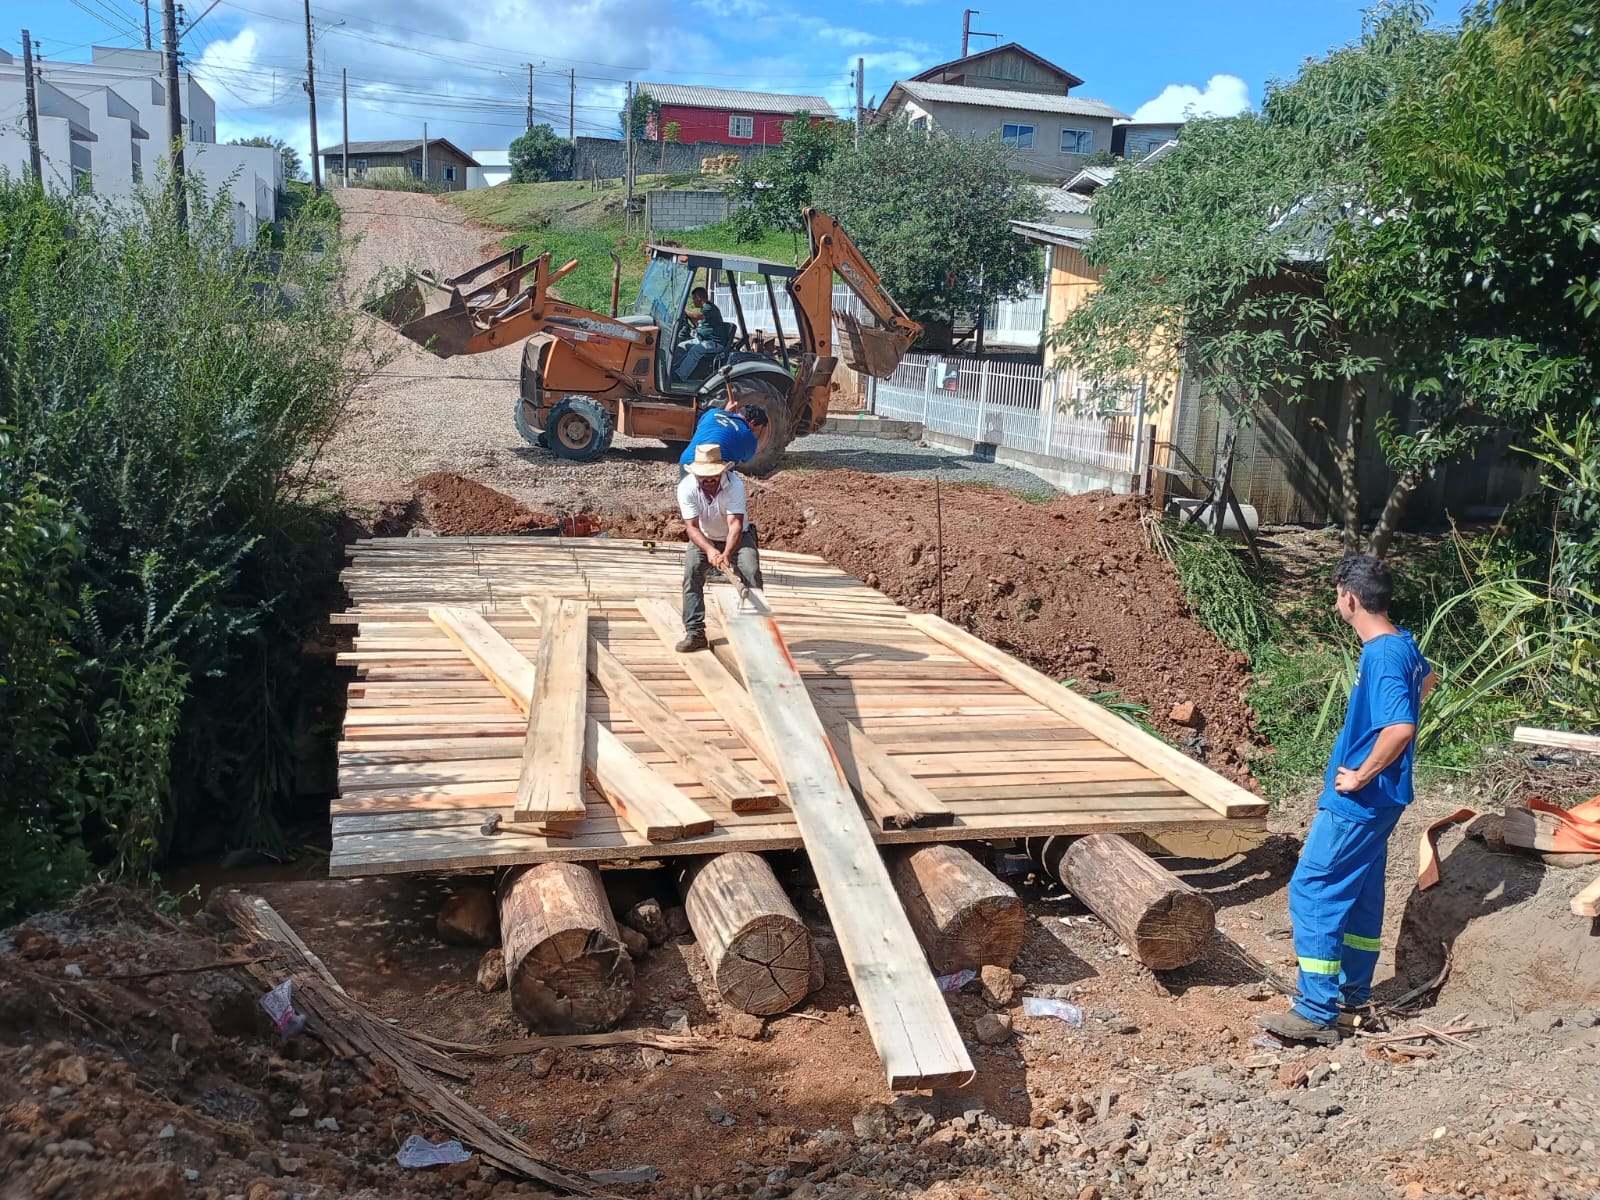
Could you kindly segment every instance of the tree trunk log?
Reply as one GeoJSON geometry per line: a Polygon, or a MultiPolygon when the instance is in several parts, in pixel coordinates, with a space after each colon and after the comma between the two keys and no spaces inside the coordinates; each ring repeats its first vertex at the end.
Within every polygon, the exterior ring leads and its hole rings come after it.
{"type": "Polygon", "coordinates": [[[952,845],[937,844],[887,851],[891,879],[919,939],[935,969],[942,974],[989,965],[1009,967],[1020,950],[1024,936],[1025,910],[1014,890],[995,877],[967,851],[952,845]]]}
{"type": "Polygon", "coordinates": [[[767,862],[754,853],[732,852],[699,859],[688,866],[682,879],[686,914],[724,1002],[741,1011],[763,1017],[785,1011],[800,1003],[812,989],[814,951],[811,936],[767,862]]]}
{"type": "Polygon", "coordinates": [[[500,917],[508,983],[514,1009],[538,1034],[595,1033],[615,1027],[633,1002],[634,964],[620,938],[597,868],[589,865],[551,862],[508,873],[500,889],[500,917]]]}
{"type": "Polygon", "coordinates": [[[1155,970],[1174,969],[1197,961],[1208,949],[1214,936],[1215,916],[1211,902],[1117,834],[1095,834],[1074,839],[1061,853],[1053,843],[1045,847],[1044,860],[1057,859],[1056,878],[1118,935],[1141,963],[1155,970]]]}
{"type": "Polygon", "coordinates": [[[1378,521],[1369,538],[1367,553],[1379,558],[1384,558],[1398,528],[1398,523],[1412,495],[1422,483],[1424,476],[1419,470],[1406,470],[1399,476],[1391,489],[1378,521]]]}

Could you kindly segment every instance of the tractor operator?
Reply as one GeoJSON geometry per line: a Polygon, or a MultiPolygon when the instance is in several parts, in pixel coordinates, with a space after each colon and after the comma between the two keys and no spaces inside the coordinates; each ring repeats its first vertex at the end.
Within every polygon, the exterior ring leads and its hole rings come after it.
{"type": "Polygon", "coordinates": [[[721,408],[711,407],[699,418],[690,441],[680,457],[680,478],[686,473],[698,447],[713,443],[721,448],[723,461],[735,465],[745,463],[755,456],[759,448],[760,431],[768,426],[766,410],[759,405],[744,405],[731,393],[721,408]]]}
{"type": "Polygon", "coordinates": [[[749,587],[763,587],[756,531],[747,521],[747,497],[744,482],[723,457],[721,447],[713,441],[697,446],[685,476],[678,482],[677,500],[689,540],[685,555],[682,612],[685,635],[676,645],[677,652],[684,653],[707,649],[704,589],[708,570],[713,567],[731,577],[735,572],[749,587]]]}
{"type": "Polygon", "coordinates": [[[691,302],[685,309],[685,316],[695,323],[694,337],[678,345],[680,358],[673,377],[680,382],[689,381],[703,358],[724,350],[728,327],[717,305],[710,300],[706,287],[695,287],[691,294],[691,302]]]}
{"type": "Polygon", "coordinates": [[[1289,1012],[1257,1018],[1271,1034],[1297,1041],[1331,1044],[1340,1040],[1339,1020],[1367,1005],[1381,944],[1388,840],[1413,793],[1412,776],[1416,732],[1422,706],[1437,680],[1410,633],[1394,625],[1388,614],[1393,589],[1391,571],[1376,557],[1357,555],[1344,558],[1335,567],[1336,611],[1363,642],[1343,728],[1334,746],[1317,811],[1289,886],[1289,909],[1299,970],[1299,999],[1289,1012]]]}

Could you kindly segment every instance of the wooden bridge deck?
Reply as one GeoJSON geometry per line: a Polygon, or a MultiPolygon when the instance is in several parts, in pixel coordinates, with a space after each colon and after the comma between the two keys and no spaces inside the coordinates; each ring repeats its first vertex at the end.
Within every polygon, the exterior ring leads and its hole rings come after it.
{"type": "MultiPolygon", "coordinates": [[[[683,854],[799,848],[802,841],[789,809],[735,813],[659,747],[589,679],[587,711],[716,821],[713,832],[661,845],[636,834],[592,786],[586,791],[587,816],[564,838],[511,829],[482,833],[485,816],[511,813],[528,722],[428,617],[433,605],[473,609],[532,661],[539,648],[538,622],[522,604],[523,597],[551,593],[590,601],[590,634],[699,733],[762,781],[782,786],[713,707],[634,605],[640,595],[678,603],[682,549],[608,539],[560,540],[510,537],[378,539],[357,543],[343,580],[353,605],[336,619],[357,625],[354,648],[339,660],[355,668],[339,752],[339,796],[334,800],[331,873],[337,876],[493,867],[552,860],[604,861],[683,854]]],[[[1014,682],[914,626],[908,611],[817,557],[764,551],[765,594],[815,705],[853,723],[955,813],[948,826],[873,830],[880,843],[1011,838],[1040,834],[1259,830],[1266,807],[1188,759],[1177,765],[1157,740],[1120,726],[1097,735],[1014,682]]],[[[714,624],[713,650],[738,674],[714,624]]]]}

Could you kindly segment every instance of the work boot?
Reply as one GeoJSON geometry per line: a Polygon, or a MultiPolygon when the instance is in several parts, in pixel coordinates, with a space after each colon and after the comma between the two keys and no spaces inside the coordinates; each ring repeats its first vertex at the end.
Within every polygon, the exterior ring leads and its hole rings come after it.
{"type": "Polygon", "coordinates": [[[702,632],[692,632],[687,634],[675,645],[675,650],[679,653],[688,653],[707,649],[709,644],[706,635],[702,632]]]}
{"type": "Polygon", "coordinates": [[[1320,1024],[1293,1010],[1285,1013],[1257,1016],[1257,1023],[1269,1033],[1286,1040],[1330,1045],[1337,1044],[1341,1035],[1337,1024],[1320,1024]]]}

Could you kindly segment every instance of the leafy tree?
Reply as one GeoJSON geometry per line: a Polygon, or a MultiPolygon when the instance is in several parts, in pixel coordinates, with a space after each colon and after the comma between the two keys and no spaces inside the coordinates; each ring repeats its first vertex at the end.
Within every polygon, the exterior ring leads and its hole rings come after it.
{"type": "Polygon", "coordinates": [[[662,137],[664,141],[672,143],[679,143],[681,136],[681,123],[677,121],[667,121],[663,128],[662,137]]]}
{"type": "MultiPolygon", "coordinates": [[[[634,94],[631,107],[634,141],[641,141],[647,139],[650,129],[658,122],[661,109],[661,103],[647,92],[642,90],[634,94]]],[[[627,138],[630,116],[630,106],[626,105],[619,112],[619,136],[627,138]]]]}
{"type": "Polygon", "coordinates": [[[783,125],[781,145],[767,153],[740,165],[728,190],[731,199],[742,204],[731,221],[740,241],[755,241],[772,229],[799,230],[803,210],[811,204],[817,179],[839,150],[851,144],[854,127],[842,122],[825,121],[814,123],[810,115],[799,113],[783,125]]]}
{"type": "Polygon", "coordinates": [[[278,150],[282,158],[286,180],[302,180],[306,178],[301,158],[296,148],[281,138],[265,136],[255,136],[247,138],[236,138],[229,144],[267,148],[278,150]]]}
{"type": "Polygon", "coordinates": [[[558,137],[549,123],[534,126],[510,144],[509,157],[511,168],[510,183],[540,182],[569,176],[572,168],[574,147],[572,142],[558,137]]]}
{"type": "Polygon", "coordinates": [[[1012,151],[995,140],[972,140],[936,130],[921,131],[902,119],[866,131],[859,146],[838,147],[815,183],[814,204],[840,220],[902,306],[911,314],[934,321],[983,311],[994,300],[1015,295],[1039,283],[1041,264],[1036,250],[1011,232],[1011,221],[1038,219],[1042,208],[1034,190],[1012,168],[1012,151]]]}

